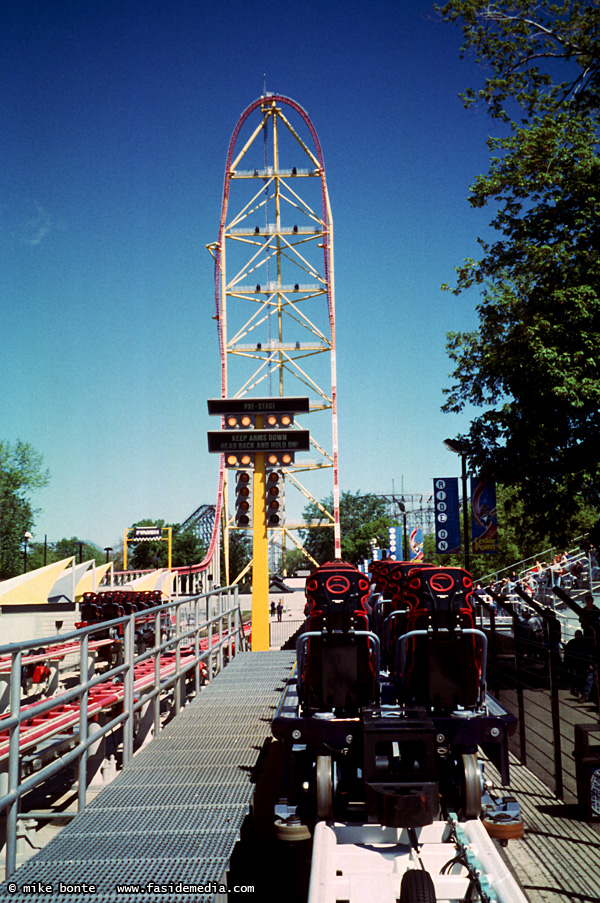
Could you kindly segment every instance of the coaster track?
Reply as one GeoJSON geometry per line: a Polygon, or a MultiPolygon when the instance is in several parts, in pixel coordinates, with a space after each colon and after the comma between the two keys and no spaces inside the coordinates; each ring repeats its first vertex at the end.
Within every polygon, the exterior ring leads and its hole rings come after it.
{"type": "MultiPolygon", "coordinates": [[[[319,456],[318,464],[297,464],[285,470],[285,476],[311,503],[318,500],[297,478],[298,472],[327,467],[333,469],[333,510],[327,514],[333,528],[335,554],[340,555],[337,401],[333,245],[333,229],[322,150],[316,130],[303,108],[292,99],[276,94],[265,94],[249,105],[241,115],[232,134],[227,153],[218,239],[208,247],[214,259],[215,320],[217,325],[221,372],[221,397],[240,397],[250,393],[259,383],[278,375],[277,395],[284,395],[284,375],[298,379],[311,393],[311,412],[331,410],[331,453],[311,434],[311,447],[319,456]],[[322,388],[322,370],[309,374],[298,365],[299,358],[311,358],[322,351],[330,354],[329,384],[322,388]],[[280,160],[281,139],[277,128],[308,161],[309,169],[282,166],[280,160]],[[303,176],[319,180],[321,212],[317,214],[298,193],[303,176]],[[232,203],[232,181],[241,180],[254,191],[256,182],[260,183],[258,190],[238,211],[232,203]],[[231,322],[233,302],[250,302],[254,312],[245,323],[234,322],[228,336],[228,315],[231,322]],[[315,147],[312,151],[281,109],[285,106],[299,115],[315,147]],[[315,298],[325,294],[327,302],[326,328],[319,327],[315,318],[315,298]],[[301,285],[299,278],[286,285],[281,278],[295,266],[316,285],[301,285]],[[254,112],[258,110],[262,116],[240,151],[237,144],[254,112]],[[241,384],[233,389],[228,358],[232,355],[247,368],[237,366],[241,384]],[[315,242],[322,251],[322,272],[307,257],[315,242]],[[226,272],[230,260],[250,249],[250,258],[234,268],[232,277],[226,272]],[[295,211],[301,225],[287,226],[281,217],[282,209],[295,211]],[[247,227],[248,218],[264,211],[266,226],[247,227]],[[270,125],[273,139],[273,165],[268,165],[267,133],[270,125]],[[264,136],[264,160],[258,164],[256,153],[261,131],[264,136]],[[283,328],[293,322],[295,331],[292,341],[284,342],[283,328]],[[260,267],[262,284],[240,285],[244,275],[256,283],[260,267]],[[241,171],[239,164],[251,160],[251,149],[256,154],[250,169],[241,171]],[[262,340],[242,345],[251,332],[262,340]],[[308,331],[309,341],[298,341],[298,332],[308,331]],[[255,331],[260,328],[269,331],[266,342],[255,331]],[[301,310],[306,301],[310,301],[310,318],[301,310]],[[275,223],[269,223],[270,206],[275,208],[275,223]],[[272,320],[276,321],[277,339],[271,337],[272,320]],[[270,266],[276,268],[276,279],[270,280],[270,266]],[[224,250],[234,244],[231,255],[224,250]],[[257,369],[249,372],[248,364],[257,369]]],[[[221,456],[217,507],[211,542],[206,558],[194,570],[204,570],[214,557],[222,516],[226,548],[232,523],[227,512],[227,469],[221,456]]],[[[280,530],[282,537],[289,536],[297,547],[303,548],[290,531],[306,525],[285,525],[280,530]]]]}

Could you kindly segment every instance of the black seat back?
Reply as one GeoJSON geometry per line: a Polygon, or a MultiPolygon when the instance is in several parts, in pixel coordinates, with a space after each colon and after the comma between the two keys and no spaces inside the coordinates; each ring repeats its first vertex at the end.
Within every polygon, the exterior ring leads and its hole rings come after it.
{"type": "Polygon", "coordinates": [[[471,632],[475,627],[472,599],[472,580],[468,572],[460,568],[428,568],[415,573],[408,579],[403,595],[407,607],[405,632],[426,631],[426,635],[410,636],[404,641],[397,643],[399,671],[399,695],[402,702],[424,706],[437,711],[452,711],[458,707],[473,708],[479,703],[483,666],[484,642],[482,637],[471,632]],[[404,647],[404,661],[399,657],[404,647]]]}
{"type": "Polygon", "coordinates": [[[378,670],[371,639],[363,634],[369,630],[369,616],[367,601],[370,585],[365,575],[352,565],[338,559],[324,565],[311,573],[306,582],[307,607],[306,633],[319,634],[299,641],[302,654],[299,663],[299,692],[304,708],[310,711],[330,711],[347,714],[357,712],[360,707],[378,699],[378,670]]]}

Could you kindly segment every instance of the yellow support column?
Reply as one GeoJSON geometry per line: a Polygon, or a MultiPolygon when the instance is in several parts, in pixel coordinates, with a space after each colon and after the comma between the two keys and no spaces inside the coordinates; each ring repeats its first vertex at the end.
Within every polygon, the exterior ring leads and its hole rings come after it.
{"type": "MultiPolygon", "coordinates": [[[[265,651],[270,649],[269,620],[269,587],[268,542],[266,519],[266,460],[264,451],[255,453],[253,501],[253,559],[252,582],[252,651],[265,651]]],[[[257,418],[256,428],[263,428],[263,423],[257,423],[265,419],[261,416],[257,418]]]]}
{"type": "Polygon", "coordinates": [[[168,553],[168,569],[171,570],[172,566],[172,527],[167,527],[168,553]]]}

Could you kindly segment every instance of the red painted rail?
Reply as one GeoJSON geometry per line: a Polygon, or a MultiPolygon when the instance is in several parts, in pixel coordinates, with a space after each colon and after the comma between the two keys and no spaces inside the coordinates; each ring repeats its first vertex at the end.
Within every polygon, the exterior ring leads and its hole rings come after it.
{"type": "MultiPolygon", "coordinates": [[[[56,707],[40,715],[36,715],[36,709],[42,702],[23,707],[22,712],[28,712],[28,717],[21,724],[19,747],[23,751],[36,745],[40,742],[79,724],[80,712],[79,702],[62,704],[58,700],[56,707]]],[[[112,679],[94,687],[89,691],[87,712],[89,720],[93,720],[98,714],[123,702],[124,694],[123,682],[114,683],[112,679]]],[[[138,693],[155,683],[154,659],[149,659],[134,667],[134,692],[138,693]]],[[[174,652],[162,654],[161,658],[160,677],[161,681],[172,675],[176,668],[176,656],[174,652]]],[[[8,757],[9,749],[9,730],[2,730],[2,721],[9,717],[9,712],[0,717],[0,763],[8,757]]],[[[180,652],[180,667],[186,665],[194,659],[194,651],[190,650],[180,652]]],[[[201,671],[206,672],[206,666],[200,662],[201,671]]]]}
{"type": "MultiPolygon", "coordinates": [[[[21,752],[37,745],[53,736],[79,724],[80,712],[79,702],[63,704],[58,696],[56,707],[40,715],[36,715],[36,710],[46,699],[21,708],[21,712],[29,715],[21,724],[19,745],[21,752]]],[[[92,720],[100,713],[122,703],[124,696],[123,683],[110,679],[105,683],[100,683],[89,690],[87,711],[88,720],[92,720]]],[[[134,667],[134,693],[139,693],[153,685],[155,677],[154,658],[148,658],[134,667]]],[[[23,661],[38,661],[58,658],[79,650],[79,644],[66,644],[50,650],[43,655],[27,656],[23,661]]],[[[160,677],[161,682],[171,676],[176,671],[176,652],[168,652],[161,655],[160,677]]],[[[0,715],[0,762],[8,758],[9,750],[9,729],[2,729],[2,721],[10,717],[10,712],[0,715]]],[[[180,650],[180,668],[194,660],[194,652],[192,648],[180,650]]],[[[89,643],[90,649],[114,642],[114,640],[106,639],[89,643]]],[[[199,639],[200,652],[208,651],[208,637],[199,639]]],[[[245,624],[243,630],[246,637],[251,633],[251,624],[245,624]]],[[[215,633],[212,638],[213,646],[220,641],[219,633],[215,633]]],[[[207,670],[204,662],[199,662],[201,672],[205,675],[207,670]]]]}

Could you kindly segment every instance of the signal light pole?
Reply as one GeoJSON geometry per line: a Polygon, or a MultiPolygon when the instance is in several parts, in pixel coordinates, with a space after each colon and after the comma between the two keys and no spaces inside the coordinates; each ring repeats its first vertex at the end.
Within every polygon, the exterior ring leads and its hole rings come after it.
{"type": "MultiPolygon", "coordinates": [[[[252,600],[252,651],[261,651],[268,650],[270,645],[268,597],[269,599],[268,534],[265,515],[266,501],[266,465],[264,452],[254,452],[253,518],[252,520],[253,534],[252,600]]],[[[264,429],[264,415],[256,415],[257,429],[264,429]]]]}
{"type": "MultiPolygon", "coordinates": [[[[277,525],[270,523],[267,514],[267,468],[293,465],[295,452],[309,450],[309,430],[294,429],[294,413],[309,413],[309,397],[293,397],[276,396],[265,398],[224,398],[207,400],[209,415],[222,415],[224,430],[208,432],[208,452],[224,454],[225,467],[234,469],[245,468],[248,474],[253,466],[254,472],[252,499],[253,558],[252,565],[252,651],[264,651],[269,649],[269,590],[268,527],[281,526],[281,507],[277,525]]],[[[240,521],[235,526],[250,527],[240,521]]],[[[241,483],[238,478],[236,490],[241,483]]]]}

